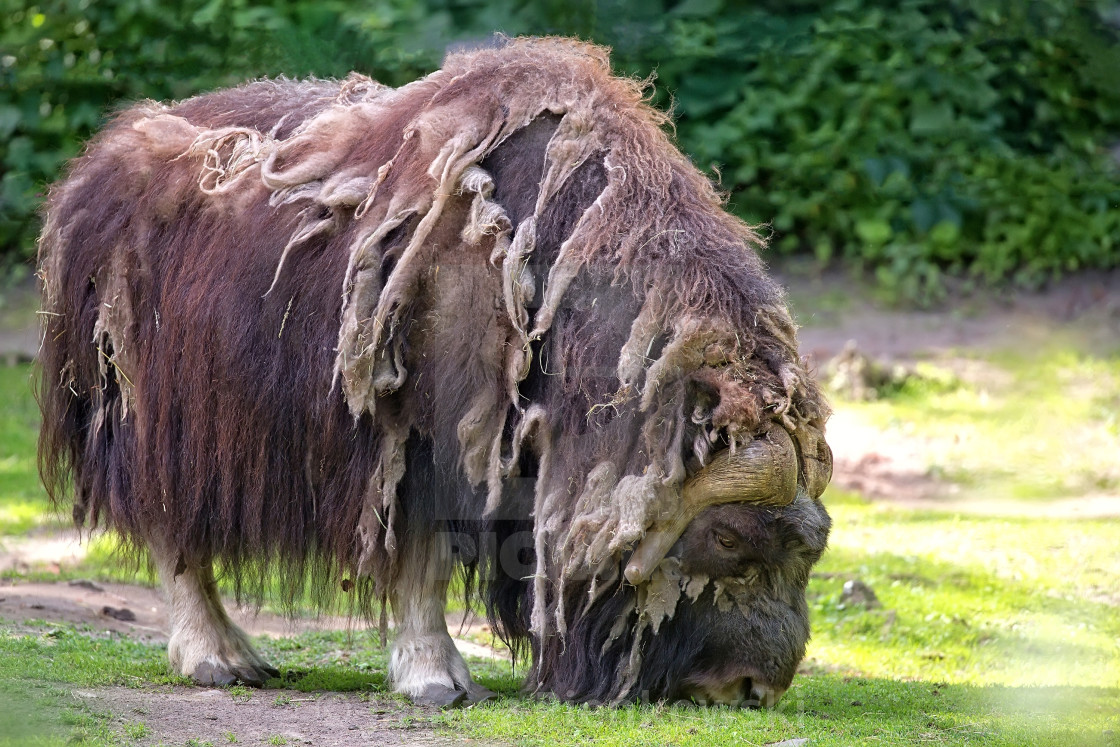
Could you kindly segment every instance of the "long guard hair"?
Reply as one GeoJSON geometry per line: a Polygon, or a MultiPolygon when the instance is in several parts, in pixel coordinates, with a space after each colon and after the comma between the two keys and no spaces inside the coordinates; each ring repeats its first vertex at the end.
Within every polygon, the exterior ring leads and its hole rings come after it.
{"type": "MultiPolygon", "coordinates": [[[[578,622],[597,599],[618,590],[620,561],[656,515],[673,510],[682,480],[719,445],[741,446],[778,424],[792,432],[803,461],[818,459],[827,407],[797,355],[794,324],[755,252],[764,244],[757,232],[726,212],[715,189],[668,140],[665,116],[644,103],[642,82],[612,76],[604,48],[546,37],[450,55],[440,71],[395,90],[355,74],[342,81],[262,81],[172,104],[143,103],[121,113],[93,140],[49,196],[39,252],[44,292],[40,464],[46,487],[57,501],[72,482],[76,522],[110,526],[138,544],[156,534],[192,560],[213,559],[249,595],[259,595],[270,570],[280,569],[289,599],[308,588],[325,601],[345,578],[361,579],[363,610],[393,582],[398,547],[426,520],[446,520],[448,527],[532,532],[523,579],[500,573],[498,556],[463,559],[479,573],[495,620],[510,639],[565,637],[573,623],[611,628],[611,621],[578,622]]],[[[620,614],[634,615],[634,604],[612,603],[620,614]]]]}

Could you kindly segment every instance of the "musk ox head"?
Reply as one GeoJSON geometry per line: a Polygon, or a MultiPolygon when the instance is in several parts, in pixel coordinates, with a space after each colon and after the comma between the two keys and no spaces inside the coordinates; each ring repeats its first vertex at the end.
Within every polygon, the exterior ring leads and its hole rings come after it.
{"type": "MultiPolygon", "coordinates": [[[[112,195],[135,216],[120,231],[148,231],[134,243],[107,241],[97,285],[114,303],[83,310],[99,352],[88,373],[112,379],[116,410],[95,399],[87,411],[177,426],[169,438],[243,450],[236,460],[198,448],[166,469],[179,476],[213,461],[221,480],[197,479],[180,518],[204,553],[236,567],[251,556],[331,554],[343,574],[372,578],[382,596],[401,582],[402,547],[422,532],[443,531],[475,540],[454,543],[503,637],[532,651],[528,688],[576,701],[690,698],[712,703],[774,703],[791,682],[809,635],[805,590],[810,570],[825,548],[830,521],[819,499],[832,469],[823,433],[829,409],[798,356],[795,329],[779,288],[767,277],[756,251],[765,243],[753,229],[727,213],[711,183],[669,142],[666,117],[644,103],[642,83],[611,75],[605,49],[562,39],[526,39],[448,57],[441,71],[396,90],[355,75],[340,83],[271,81],[166,107],[148,105],[122,116],[88,159],[126,159],[147,181],[112,195]],[[245,418],[252,426],[191,425],[206,405],[183,404],[145,384],[160,375],[199,383],[180,397],[207,397],[207,381],[240,388],[252,405],[222,399],[225,419],[245,418]],[[243,528],[261,523],[285,521],[282,542],[243,528]],[[241,516],[217,531],[203,523],[206,515],[241,516]]],[[[66,277],[67,213],[59,208],[47,223],[43,267],[49,300],[66,277]]],[[[130,495],[154,495],[168,483],[159,464],[128,473],[130,495]]],[[[161,522],[155,497],[134,506],[114,523],[138,529],[161,522]]],[[[132,499],[95,486],[78,491],[107,515],[132,499]]],[[[92,166],[82,166],[54,204],[71,205],[78,190],[93,190],[92,166]]],[[[141,448],[148,432],[139,427],[119,448],[141,448]]],[[[65,371],[68,352],[49,353],[47,365],[65,371]]]]}

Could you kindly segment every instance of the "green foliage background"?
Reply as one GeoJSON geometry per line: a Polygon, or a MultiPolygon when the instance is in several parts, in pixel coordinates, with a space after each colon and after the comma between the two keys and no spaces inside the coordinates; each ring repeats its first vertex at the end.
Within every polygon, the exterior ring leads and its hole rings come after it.
{"type": "Polygon", "coordinates": [[[750,221],[771,224],[778,253],[801,253],[871,271],[897,297],[922,302],[943,294],[945,274],[1030,285],[1070,270],[1120,266],[1120,175],[1108,149],[1120,140],[1120,6],[1113,0],[525,0],[50,0],[38,3],[0,1],[0,263],[25,263],[32,257],[38,225],[35,210],[46,187],[113,109],[138,98],[177,98],[266,74],[341,76],[353,68],[395,85],[435,69],[448,46],[484,42],[493,32],[578,35],[612,46],[617,70],[642,77],[656,72],[656,104],[674,109],[680,144],[702,168],[718,171],[732,209],[750,221]]]}

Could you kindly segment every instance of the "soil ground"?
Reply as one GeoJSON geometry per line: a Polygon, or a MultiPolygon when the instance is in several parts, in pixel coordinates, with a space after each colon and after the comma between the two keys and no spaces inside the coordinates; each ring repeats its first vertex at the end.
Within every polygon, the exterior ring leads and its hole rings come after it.
{"type": "MultiPolygon", "coordinates": [[[[873,301],[869,290],[838,274],[806,276],[795,271],[778,275],[785,284],[798,321],[801,352],[819,371],[848,345],[883,365],[907,364],[930,359],[963,380],[982,385],[998,374],[975,357],[983,352],[1045,350],[1057,345],[1092,355],[1120,353],[1120,271],[1084,273],[1068,277],[1037,292],[993,292],[959,297],[934,310],[890,309],[873,301]]],[[[1120,517],[1120,497],[1113,493],[1088,494],[1048,501],[956,500],[956,486],[928,474],[926,455],[932,445],[919,434],[886,436],[880,431],[841,409],[828,421],[828,439],[835,455],[833,485],[866,497],[912,508],[938,508],[974,514],[1079,518],[1120,517]]]]}
{"type": "MultiPolygon", "coordinates": [[[[73,697],[96,712],[112,714],[110,728],[123,732],[127,725],[141,722],[148,728],[145,736],[134,741],[138,745],[225,744],[232,732],[239,743],[305,745],[340,747],[352,745],[405,745],[418,746],[459,744],[465,741],[434,734],[428,719],[437,709],[411,706],[392,696],[364,693],[309,693],[277,688],[249,697],[236,697],[225,689],[161,686],[138,689],[123,687],[85,688],[72,690],[73,697]]],[[[0,620],[9,631],[40,634],[43,629],[26,627],[31,620],[73,624],[80,629],[114,632],[148,644],[166,644],[169,634],[166,603],[159,590],[139,585],[76,580],[68,582],[0,582],[0,620]]],[[[85,554],[77,532],[60,535],[48,534],[0,544],[0,571],[16,568],[64,569],[77,564],[85,554]]],[[[362,621],[330,616],[297,619],[239,606],[227,598],[226,606],[234,622],[252,635],[277,637],[315,630],[364,631],[362,621]]],[[[483,658],[506,658],[506,653],[465,639],[488,630],[478,619],[451,613],[447,622],[462,655],[483,658]]]]}
{"type": "Polygon", "coordinates": [[[230,733],[242,744],[255,745],[266,744],[313,745],[320,747],[347,747],[351,745],[408,745],[412,747],[460,744],[465,741],[435,735],[423,717],[432,715],[433,710],[409,706],[396,699],[360,696],[353,693],[305,693],[278,689],[250,698],[232,697],[228,691],[214,688],[163,686],[141,689],[118,687],[74,690],[74,697],[95,710],[114,714],[115,728],[130,722],[143,722],[151,732],[139,744],[161,742],[170,745],[210,743],[216,745],[228,743],[230,733]]]}
{"type": "MultiPolygon", "coordinates": [[[[936,311],[900,311],[876,306],[842,277],[784,275],[800,323],[802,352],[819,367],[853,341],[864,354],[889,362],[937,357],[940,363],[954,360],[949,352],[1031,345],[1058,335],[1087,351],[1120,351],[1120,271],[1072,277],[1042,292],[962,299],[936,311]]],[[[239,742],[260,744],[277,734],[291,744],[339,745],[368,744],[426,745],[452,743],[409,715],[431,715],[392,699],[333,693],[312,695],[290,691],[269,691],[269,698],[235,699],[225,690],[173,687],[139,689],[111,688],[76,690],[74,696],[100,710],[111,712],[118,725],[142,720],[152,731],[136,744],[183,744],[188,738],[225,744],[232,723],[239,742]],[[290,704],[280,709],[272,701],[277,694],[289,696],[290,704]]],[[[121,633],[156,644],[167,641],[166,607],[158,591],[138,585],[87,583],[19,583],[0,586],[0,618],[20,625],[34,619],[67,622],[121,633]]],[[[918,507],[951,501],[951,489],[924,474],[920,467],[921,439],[888,438],[839,412],[828,424],[836,459],[834,481],[838,486],[876,498],[918,507]]],[[[0,309],[0,362],[32,358],[38,346],[33,322],[36,293],[29,283],[6,291],[0,309]]],[[[76,535],[39,535],[0,545],[0,570],[28,567],[60,567],[80,561],[84,551],[76,535]]],[[[281,636],[312,629],[346,629],[350,623],[342,618],[292,619],[230,607],[235,621],[252,634],[281,636]]],[[[1114,495],[1092,495],[1014,509],[1029,514],[1120,516],[1120,500],[1114,495]]],[[[464,653],[476,656],[503,655],[468,640],[456,639],[464,653]]],[[[960,510],[1006,512],[1009,507],[971,503],[960,510]]],[[[451,629],[470,631],[473,625],[455,621],[451,629]]],[[[962,357],[961,372],[970,364],[962,357]]]]}

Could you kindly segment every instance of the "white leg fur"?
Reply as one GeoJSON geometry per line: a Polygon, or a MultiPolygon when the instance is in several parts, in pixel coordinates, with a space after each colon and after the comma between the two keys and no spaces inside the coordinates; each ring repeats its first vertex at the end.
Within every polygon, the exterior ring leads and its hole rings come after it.
{"type": "Polygon", "coordinates": [[[453,567],[449,540],[445,532],[421,531],[409,538],[399,559],[401,569],[395,587],[389,595],[397,634],[391,650],[390,675],[395,691],[407,695],[415,702],[429,705],[454,706],[467,702],[478,702],[495,696],[492,692],[474,683],[464,662],[448,633],[445,616],[448,584],[453,567]]]}
{"type": "Polygon", "coordinates": [[[267,664],[254,649],[247,635],[230,620],[219,597],[211,564],[193,565],[181,562],[177,552],[168,550],[156,542],[150,542],[149,546],[163,584],[170,608],[171,634],[168,645],[168,656],[173,669],[203,685],[229,685],[239,681],[249,685],[263,685],[268,678],[279,676],[279,672],[267,664]]]}

